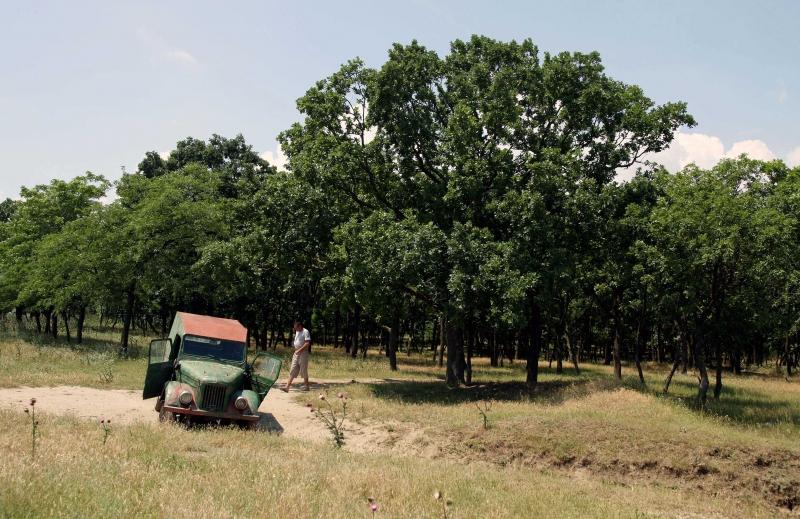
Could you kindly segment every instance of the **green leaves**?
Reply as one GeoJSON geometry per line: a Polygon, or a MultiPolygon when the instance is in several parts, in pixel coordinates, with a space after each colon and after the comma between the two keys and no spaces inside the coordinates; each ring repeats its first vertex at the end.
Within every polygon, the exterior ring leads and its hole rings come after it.
{"type": "MultiPolygon", "coordinates": [[[[0,294],[4,299],[1,306],[26,306],[39,309],[58,304],[62,307],[71,299],[68,294],[69,288],[62,288],[64,283],[58,283],[60,276],[70,272],[68,239],[58,235],[73,223],[89,216],[101,209],[100,201],[111,184],[103,177],[88,172],[69,181],[53,180],[50,184],[21,189],[21,200],[7,206],[9,214],[8,219],[3,225],[2,242],[0,246],[0,294]]],[[[67,230],[67,234],[74,233],[74,227],[67,230]]]]}
{"type": "Polygon", "coordinates": [[[456,40],[443,58],[416,42],[393,45],[383,66],[371,70],[359,60],[348,61],[339,71],[316,83],[297,103],[305,119],[280,135],[292,172],[321,192],[338,207],[344,223],[335,234],[332,258],[337,274],[328,274],[326,285],[347,289],[372,315],[387,315],[404,300],[446,313],[453,322],[477,319],[516,325],[526,322],[524,302],[539,288],[547,305],[550,293],[577,295],[591,265],[609,237],[603,218],[622,218],[620,205],[603,194],[617,168],[635,163],[645,153],[663,150],[677,128],[694,122],[681,103],[657,106],[637,88],[606,77],[599,55],[575,53],[541,56],[531,40],[503,42],[475,35],[467,41],[456,40]]]}

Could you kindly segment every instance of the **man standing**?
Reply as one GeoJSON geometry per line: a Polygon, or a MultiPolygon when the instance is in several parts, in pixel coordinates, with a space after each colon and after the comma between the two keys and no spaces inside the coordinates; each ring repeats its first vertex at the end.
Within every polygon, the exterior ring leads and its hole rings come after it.
{"type": "Polygon", "coordinates": [[[291,387],[293,381],[299,374],[303,377],[306,391],[310,390],[308,374],[309,352],[311,341],[310,332],[304,328],[301,322],[295,321],[293,327],[295,331],[295,335],[293,345],[295,350],[292,359],[291,367],[288,381],[283,391],[288,392],[291,387]]]}

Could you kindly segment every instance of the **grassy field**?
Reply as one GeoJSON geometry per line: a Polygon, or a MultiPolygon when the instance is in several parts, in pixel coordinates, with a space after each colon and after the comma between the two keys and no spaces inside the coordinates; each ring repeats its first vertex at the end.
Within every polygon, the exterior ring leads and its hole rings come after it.
{"type": "Polygon", "coordinates": [[[167,426],[133,426],[113,430],[110,441],[103,447],[100,426],[63,418],[42,419],[42,435],[36,460],[29,457],[30,430],[22,413],[0,412],[0,450],[4,454],[0,469],[0,509],[4,517],[62,516],[67,517],[157,517],[264,517],[270,515],[294,517],[370,517],[367,498],[374,496],[380,507],[376,517],[444,517],[440,502],[432,496],[438,490],[451,501],[447,517],[513,517],[555,515],[563,517],[657,517],[688,509],[712,516],[716,510],[732,509],[735,504],[715,496],[700,500],[665,487],[623,485],[600,479],[574,477],[547,471],[532,471],[524,467],[498,467],[445,460],[431,460],[399,455],[360,455],[257,433],[230,429],[188,430],[167,426]]]}
{"type": "MultiPolygon", "coordinates": [[[[118,358],[118,331],[94,332],[82,345],[33,335],[21,338],[8,333],[0,335],[0,387],[74,385],[113,389],[138,389],[142,387],[147,365],[147,347],[153,336],[132,336],[128,359],[118,358]]],[[[318,379],[375,378],[425,379],[436,380],[442,373],[430,360],[417,355],[400,359],[404,370],[397,372],[390,371],[386,359],[376,352],[371,352],[366,358],[358,357],[354,359],[344,354],[343,350],[329,347],[315,346],[312,376],[318,379]]],[[[288,367],[291,357],[291,349],[281,347],[270,351],[284,357],[284,367],[288,367]]],[[[509,377],[509,371],[497,371],[498,376],[509,377]]]]}
{"type": "MultiPolygon", "coordinates": [[[[348,452],[262,433],[225,429],[190,429],[151,425],[115,426],[107,445],[103,446],[100,425],[57,416],[41,416],[41,438],[36,459],[31,459],[29,417],[18,410],[0,411],[0,516],[187,516],[238,517],[270,514],[337,517],[370,517],[366,498],[373,495],[380,505],[377,517],[443,517],[442,503],[432,497],[437,490],[453,501],[446,517],[758,517],[793,516],[800,508],[800,384],[766,372],[726,378],[722,398],[701,411],[693,403],[696,379],[690,374],[676,376],[669,396],[660,394],[664,368],[649,365],[644,389],[632,376],[617,384],[608,367],[585,364],[579,376],[568,370],[558,375],[542,362],[539,388],[532,393],[525,387],[522,363],[492,369],[481,359],[475,360],[475,386],[454,390],[444,387],[441,370],[425,357],[400,355],[401,372],[389,372],[386,360],[377,353],[355,361],[332,349],[316,346],[312,359],[312,378],[345,380],[376,377],[387,381],[348,383],[328,389],[349,394],[351,425],[381,430],[380,449],[373,453],[348,452]]],[[[8,336],[0,341],[0,387],[64,384],[133,389],[141,387],[146,362],[141,350],[148,339],[139,336],[131,360],[113,357],[113,344],[99,336],[81,349],[60,343],[36,343],[8,336]]],[[[298,403],[315,403],[316,394],[299,394],[298,403]]]]}

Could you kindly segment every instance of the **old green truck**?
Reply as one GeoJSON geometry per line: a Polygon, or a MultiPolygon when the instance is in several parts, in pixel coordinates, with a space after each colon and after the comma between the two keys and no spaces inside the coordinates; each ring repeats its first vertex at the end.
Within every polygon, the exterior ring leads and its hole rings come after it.
{"type": "Polygon", "coordinates": [[[265,352],[260,353],[249,363],[247,357],[247,329],[235,320],[177,311],[168,337],[150,341],[148,363],[143,392],[144,399],[157,397],[155,407],[161,421],[210,422],[225,424],[237,423],[253,429],[259,421],[258,407],[278,377],[281,369],[281,358],[265,352]]]}

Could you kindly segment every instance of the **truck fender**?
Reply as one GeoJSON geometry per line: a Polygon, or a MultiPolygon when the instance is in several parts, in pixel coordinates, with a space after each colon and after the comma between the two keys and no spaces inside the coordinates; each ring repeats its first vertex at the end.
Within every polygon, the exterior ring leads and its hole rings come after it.
{"type": "Polygon", "coordinates": [[[190,407],[195,408],[197,404],[196,400],[197,396],[194,390],[190,385],[182,383],[178,381],[170,381],[165,385],[164,396],[164,403],[169,406],[179,406],[180,404],[178,399],[183,390],[187,390],[193,394],[193,401],[190,407]]]}
{"type": "Polygon", "coordinates": [[[257,414],[259,405],[260,405],[261,401],[257,393],[251,390],[246,389],[237,391],[233,394],[230,404],[232,408],[234,403],[239,396],[243,397],[247,400],[250,411],[249,410],[250,414],[257,414]]]}

